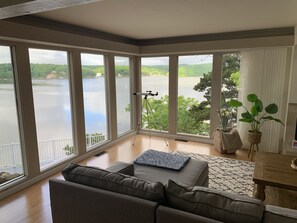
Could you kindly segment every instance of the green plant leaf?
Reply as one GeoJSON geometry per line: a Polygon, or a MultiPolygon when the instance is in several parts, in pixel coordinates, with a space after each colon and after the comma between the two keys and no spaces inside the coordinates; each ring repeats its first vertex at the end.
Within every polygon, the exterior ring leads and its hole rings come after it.
{"type": "Polygon", "coordinates": [[[270,104],[269,105],[265,107],[265,111],[270,114],[274,114],[278,112],[278,106],[274,103],[270,104]]]}
{"type": "Polygon", "coordinates": [[[250,94],[248,95],[247,96],[247,100],[250,102],[255,102],[258,98],[256,94],[250,94]]]}
{"type": "Polygon", "coordinates": [[[229,101],[229,105],[232,107],[237,107],[235,108],[242,106],[243,105],[242,102],[239,101],[234,99],[232,99],[229,101]]]}
{"type": "Polygon", "coordinates": [[[283,125],[284,125],[282,121],[280,119],[274,118],[271,116],[264,116],[266,117],[262,117],[262,119],[269,120],[273,120],[277,122],[282,124],[283,125]]]}
{"type": "Polygon", "coordinates": [[[282,124],[284,127],[284,124],[280,119],[274,118],[274,122],[275,121],[282,124]]]}
{"type": "Polygon", "coordinates": [[[271,116],[264,116],[266,117],[262,117],[261,119],[269,120],[273,120],[275,119],[271,116]]]}
{"type": "Polygon", "coordinates": [[[263,104],[261,100],[259,99],[258,98],[255,102],[255,106],[257,109],[257,110],[259,113],[263,111],[263,104]]]}
{"type": "Polygon", "coordinates": [[[249,123],[253,122],[254,119],[242,118],[243,119],[239,119],[239,121],[249,123]]]}
{"type": "Polygon", "coordinates": [[[252,105],[251,112],[253,116],[257,116],[259,113],[258,109],[256,105],[254,105],[253,107],[252,105]]]}
{"type": "Polygon", "coordinates": [[[243,119],[253,119],[254,118],[252,114],[251,115],[248,111],[241,114],[241,115],[243,119]]]}

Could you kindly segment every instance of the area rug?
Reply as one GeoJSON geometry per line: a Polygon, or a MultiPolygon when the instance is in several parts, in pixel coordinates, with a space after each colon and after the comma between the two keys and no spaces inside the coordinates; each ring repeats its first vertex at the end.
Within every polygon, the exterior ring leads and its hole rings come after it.
{"type": "Polygon", "coordinates": [[[254,170],[254,162],[236,160],[228,158],[217,157],[213,156],[204,155],[193,153],[187,153],[178,151],[176,154],[185,155],[195,159],[207,161],[209,165],[209,187],[223,191],[226,191],[246,196],[252,197],[253,193],[253,182],[252,178],[254,170]]]}

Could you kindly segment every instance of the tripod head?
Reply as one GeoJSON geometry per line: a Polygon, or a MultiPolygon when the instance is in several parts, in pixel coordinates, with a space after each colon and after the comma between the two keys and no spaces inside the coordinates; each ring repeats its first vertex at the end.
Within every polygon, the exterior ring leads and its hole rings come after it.
{"type": "Polygon", "coordinates": [[[141,92],[136,92],[132,94],[135,95],[141,95],[145,96],[144,99],[147,99],[148,96],[158,96],[158,92],[154,93],[151,92],[153,91],[147,91],[143,93],[141,92]]]}

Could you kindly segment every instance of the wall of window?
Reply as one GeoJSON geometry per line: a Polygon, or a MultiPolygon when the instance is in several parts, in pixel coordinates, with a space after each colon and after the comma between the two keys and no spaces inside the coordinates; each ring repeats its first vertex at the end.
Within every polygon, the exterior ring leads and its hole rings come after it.
{"type": "Polygon", "coordinates": [[[115,66],[116,88],[116,98],[117,104],[116,102],[117,110],[117,130],[118,136],[126,132],[131,130],[132,127],[131,122],[131,113],[132,115],[131,108],[131,77],[130,62],[129,57],[122,57],[116,56],[115,59],[115,66]]]}
{"type": "Polygon", "coordinates": [[[104,60],[103,55],[95,54],[90,54],[82,53],[81,56],[82,71],[83,91],[85,122],[86,143],[87,151],[95,146],[108,139],[107,128],[107,115],[106,100],[105,77],[105,73],[104,60]]]}
{"type": "Polygon", "coordinates": [[[16,100],[15,88],[14,73],[12,65],[11,54],[10,47],[6,46],[0,46],[0,127],[0,171],[1,175],[0,182],[0,186],[4,185],[11,181],[24,175],[24,171],[22,155],[22,151],[20,141],[18,118],[16,100]]]}
{"type": "Polygon", "coordinates": [[[148,129],[160,130],[164,131],[168,131],[168,122],[169,86],[169,57],[149,57],[145,58],[141,58],[141,75],[142,93],[149,93],[150,90],[152,94],[159,94],[155,96],[150,95],[146,97],[142,96],[142,127],[148,129]]]}
{"type": "Polygon", "coordinates": [[[41,169],[45,168],[49,165],[56,163],[66,158],[74,153],[72,123],[72,119],[70,90],[69,86],[70,82],[70,77],[69,73],[67,52],[63,51],[38,49],[29,48],[29,54],[34,102],[35,118],[38,144],[39,160],[41,169]]]}
{"type": "MultiPolygon", "coordinates": [[[[76,79],[83,74],[79,71],[80,66],[75,67],[72,71],[71,76],[71,89],[75,96],[71,98],[69,92],[69,86],[66,87],[62,85],[51,86],[47,83],[61,80],[69,83],[70,72],[65,70],[63,74],[55,79],[51,79],[58,70],[58,66],[49,72],[48,81],[38,76],[38,71],[36,78],[32,76],[33,92],[34,100],[31,96],[31,89],[28,89],[28,94],[26,94],[26,89],[31,83],[30,70],[35,68],[29,64],[28,48],[30,48],[30,63],[34,64],[32,51],[36,48],[50,48],[52,53],[45,51],[36,58],[36,61],[42,60],[41,65],[51,64],[52,65],[62,65],[68,68],[68,59],[72,69],[76,65],[80,65],[81,60],[80,53],[86,51],[95,53],[102,52],[102,56],[107,56],[109,61],[108,65],[114,64],[110,52],[121,52],[121,54],[133,55],[138,63],[133,64],[133,70],[136,77],[141,79],[142,85],[139,91],[144,92],[151,89],[154,94],[157,90],[159,95],[155,97],[147,97],[155,102],[151,104],[157,105],[152,109],[162,118],[156,120],[162,120],[161,125],[152,125],[150,129],[161,129],[166,132],[170,121],[171,123],[180,121],[177,115],[181,115],[177,105],[171,100],[180,95],[179,85],[183,85],[179,81],[179,64],[177,58],[183,54],[209,50],[214,56],[220,54],[219,50],[223,47],[224,49],[235,50],[238,48],[245,48],[270,47],[289,46],[293,44],[293,34],[291,38],[278,36],[279,41],[275,41],[275,37],[262,38],[261,40],[254,38],[246,40],[237,40],[237,45],[232,41],[226,40],[216,41],[215,43],[207,42],[197,42],[181,44],[160,45],[144,46],[140,47],[135,45],[125,43],[115,42],[83,35],[72,34],[69,32],[57,31],[39,27],[27,26],[6,21],[0,21],[1,25],[10,29],[3,29],[2,35],[6,37],[1,39],[1,43],[5,45],[13,45],[14,66],[17,68],[16,73],[17,80],[17,85],[4,83],[7,80],[0,79],[0,101],[1,105],[0,110],[1,117],[0,118],[1,130],[5,132],[0,135],[0,143],[13,143],[20,144],[17,111],[15,100],[14,86],[19,94],[17,105],[20,105],[20,124],[23,152],[26,157],[23,163],[19,162],[17,165],[21,166],[22,170],[14,173],[27,174],[29,179],[25,183],[26,185],[30,184],[30,180],[35,181],[37,175],[39,180],[51,171],[57,170],[59,168],[53,168],[40,172],[38,163],[45,164],[40,166],[44,169],[48,165],[43,163],[42,156],[38,159],[37,153],[40,147],[39,141],[52,141],[56,139],[61,140],[60,133],[58,137],[53,132],[44,134],[45,130],[40,123],[46,123],[40,116],[44,113],[48,120],[53,121],[49,126],[54,125],[56,133],[66,130],[69,134],[65,136],[73,140],[65,145],[56,146],[62,153],[63,157],[68,158],[67,162],[77,156],[69,156],[75,149],[75,155],[86,155],[86,148],[78,148],[73,149],[73,144],[84,144],[84,135],[80,132],[74,131],[74,136],[72,136],[72,128],[77,125],[86,129],[86,134],[89,130],[88,123],[81,114],[83,108],[74,110],[73,117],[71,111],[70,101],[74,102],[79,105],[84,104],[83,100],[85,92],[80,89],[81,81],[76,79]],[[62,92],[62,98],[56,97],[55,102],[61,99],[68,101],[62,106],[58,106],[53,112],[53,101],[49,100],[42,102],[40,101],[41,93],[45,97],[53,98],[62,92]],[[138,66],[139,52],[143,55],[152,55],[148,57],[141,58],[141,70],[135,69],[138,66]],[[53,91],[51,95],[41,91],[41,87],[49,88],[53,91]],[[58,58],[62,55],[58,52],[62,52],[64,58],[58,62],[52,62],[52,58],[58,58]],[[170,91],[171,95],[176,94],[170,100],[165,96],[169,94],[169,78],[170,80],[170,91]],[[159,66],[162,72],[155,71],[151,66],[159,66]],[[23,33],[31,33],[32,35],[23,35],[18,31],[23,29],[23,33]],[[4,141],[10,137],[8,135],[16,137],[8,141],[4,141]],[[169,56],[161,56],[159,55],[172,54],[174,51],[175,55],[169,56]],[[173,71],[169,76],[169,58],[170,60],[170,70],[173,71]],[[21,43],[16,40],[21,38],[25,39],[21,43]],[[35,138],[35,126],[37,130],[37,138],[35,138]],[[32,108],[34,107],[36,120],[34,120],[34,113],[32,108]],[[59,123],[67,123],[61,127],[59,123]],[[34,132],[31,134],[27,134],[28,131],[34,132]],[[9,102],[4,100],[9,97],[9,102]],[[45,82],[45,84],[41,84],[37,82],[45,82]],[[38,141],[38,149],[35,142],[38,141]],[[18,61],[23,61],[20,63],[14,63],[18,61]],[[10,30],[6,34],[5,30],[10,30]],[[179,56],[177,52],[182,52],[179,56]],[[3,98],[1,94],[6,94],[3,98]],[[14,134],[9,134],[9,132],[14,132],[14,134]],[[9,36],[13,39],[8,40],[9,36]],[[71,41],[72,46],[68,45],[71,41]],[[67,59],[67,55],[72,55],[68,58],[67,59]],[[86,123],[85,127],[82,123],[86,123]],[[11,125],[11,128],[6,126],[11,125]]],[[[180,125],[172,125],[169,130],[171,135],[176,135],[176,137],[188,139],[195,139],[206,142],[210,142],[209,137],[193,137],[197,135],[180,130],[180,125]]],[[[214,121],[217,117],[217,112],[212,112],[224,104],[217,103],[211,108],[210,121],[210,131],[216,128],[220,123],[214,121]]],[[[211,89],[215,100],[220,100],[222,88],[224,90],[226,86],[219,84],[214,89],[212,80],[211,89]]],[[[106,110],[106,104],[114,108],[116,101],[108,100],[104,96],[102,100],[106,100],[103,103],[100,98],[95,104],[103,105],[101,109],[106,110]]],[[[11,53],[9,47],[1,47],[0,65],[7,63],[11,63],[11,59],[3,61],[5,48],[8,56],[11,53]]],[[[105,86],[110,94],[107,94],[108,98],[114,98],[115,92],[112,86],[105,86]]],[[[51,164],[58,164],[65,158],[52,159],[55,153],[49,153],[50,160],[54,160],[51,164]]],[[[89,156],[107,147],[97,145],[93,147],[97,149],[88,152],[89,156]]],[[[109,130],[115,126],[113,121],[109,126],[103,118],[102,126],[109,130]]],[[[15,188],[9,190],[1,191],[0,198],[15,190],[15,188]]],[[[120,127],[120,120],[118,124],[118,136],[126,129],[120,127]]],[[[214,78],[222,74],[217,70],[213,69],[214,78]]],[[[213,60],[213,68],[223,65],[213,60]]],[[[105,131],[112,132],[112,140],[117,139],[114,131],[105,131]]],[[[111,80],[109,84],[113,85],[113,78],[111,74],[111,80]]],[[[133,78],[132,82],[136,86],[138,85],[133,78]]],[[[198,94],[198,91],[194,91],[191,86],[190,90],[198,94]]],[[[221,53],[224,62],[225,53],[221,53]]],[[[288,61],[287,65],[289,70],[291,65],[288,61]]],[[[19,149],[18,156],[21,157],[21,150],[19,149]]],[[[96,63],[95,66],[104,65],[96,63]]],[[[145,124],[144,128],[149,127],[145,124]]],[[[6,73],[7,67],[4,68],[6,73]]],[[[118,108],[122,107],[117,105],[118,108]]]]}
{"type": "MultiPolygon", "coordinates": [[[[157,100],[153,97],[147,100],[153,104],[152,109],[157,117],[161,117],[158,121],[170,126],[170,134],[173,134],[180,138],[184,137],[194,139],[195,136],[200,136],[200,140],[209,139],[215,129],[222,126],[219,117],[218,111],[223,114],[228,116],[228,127],[236,125],[236,110],[229,107],[227,102],[232,98],[238,98],[238,90],[239,78],[240,58],[238,53],[230,53],[226,54],[220,53],[213,54],[170,56],[170,74],[168,75],[170,79],[170,97],[165,97],[165,100],[157,100]],[[170,122],[167,118],[169,114],[170,122]]],[[[168,86],[163,86],[165,82],[156,79],[154,74],[161,74],[167,67],[150,62],[158,59],[158,57],[150,58],[141,58],[142,80],[142,88],[144,93],[149,87],[156,90],[155,86],[167,92],[168,86]],[[144,73],[143,70],[150,68],[150,72],[144,73]]],[[[147,113],[144,107],[142,114],[143,121],[152,121],[155,117],[151,117],[147,113]]],[[[146,129],[158,129],[151,125],[148,127],[145,122],[143,125],[146,129]]],[[[166,75],[159,75],[167,81],[166,75]]]]}

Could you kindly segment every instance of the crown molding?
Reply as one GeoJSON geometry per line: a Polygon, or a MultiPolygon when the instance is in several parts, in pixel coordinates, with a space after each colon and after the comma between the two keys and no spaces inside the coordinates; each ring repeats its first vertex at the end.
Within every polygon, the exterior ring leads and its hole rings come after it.
{"type": "Polygon", "coordinates": [[[187,43],[194,42],[215,41],[222,40],[243,39],[256,38],[271,37],[290,36],[294,36],[294,27],[284,27],[280,28],[265,29],[257,30],[252,30],[232,32],[220,33],[207,34],[197,35],[186,36],[172,37],[163,38],[147,39],[138,40],[138,45],[143,46],[170,44],[187,43]]]}
{"type": "Polygon", "coordinates": [[[138,39],[130,38],[125,36],[117,35],[105,32],[87,28],[68,24],[47,19],[32,15],[28,15],[26,16],[18,17],[7,19],[7,21],[19,23],[59,31],[80,35],[96,38],[128,44],[139,46],[147,46],[169,44],[189,43],[194,42],[216,41],[220,40],[245,39],[258,38],[271,37],[294,36],[295,31],[295,27],[286,27],[266,29],[253,30],[219,33],[205,34],[184,36],[170,37],[159,38],[149,39],[138,39]]]}

